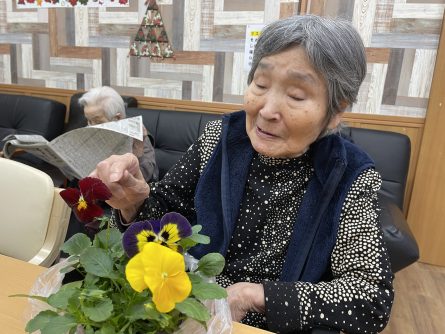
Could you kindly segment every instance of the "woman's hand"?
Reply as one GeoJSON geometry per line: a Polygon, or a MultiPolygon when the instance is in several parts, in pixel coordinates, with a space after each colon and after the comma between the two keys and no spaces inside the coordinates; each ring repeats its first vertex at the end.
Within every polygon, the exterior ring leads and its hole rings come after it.
{"type": "Polygon", "coordinates": [[[129,153],[122,155],[113,155],[99,163],[94,171],[89,176],[101,179],[108,187],[112,193],[112,197],[106,201],[112,207],[121,210],[122,217],[128,222],[132,220],[140,207],[149,194],[150,188],[144,179],[139,167],[139,163],[137,158],[134,154],[129,153]]]}
{"type": "Polygon", "coordinates": [[[238,322],[242,320],[246,315],[246,313],[250,311],[254,312],[265,313],[265,306],[264,289],[262,284],[249,283],[245,282],[240,282],[232,285],[227,288],[229,306],[231,311],[232,320],[238,322]]]}

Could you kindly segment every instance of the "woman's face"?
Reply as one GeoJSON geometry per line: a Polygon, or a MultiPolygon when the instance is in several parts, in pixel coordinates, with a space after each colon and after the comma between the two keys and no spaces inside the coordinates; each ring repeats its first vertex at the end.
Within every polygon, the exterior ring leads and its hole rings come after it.
{"type": "Polygon", "coordinates": [[[287,158],[299,156],[304,153],[326,128],[335,128],[340,121],[340,113],[327,121],[327,89],[324,81],[320,75],[314,70],[302,48],[294,47],[280,53],[263,58],[259,63],[251,83],[247,88],[244,98],[244,108],[247,114],[246,121],[246,130],[254,149],[261,154],[272,157],[287,158]]]}
{"type": "Polygon", "coordinates": [[[84,108],[84,114],[89,126],[97,125],[100,124],[121,119],[120,113],[117,114],[114,118],[110,120],[101,106],[95,105],[86,105],[84,108]]]}

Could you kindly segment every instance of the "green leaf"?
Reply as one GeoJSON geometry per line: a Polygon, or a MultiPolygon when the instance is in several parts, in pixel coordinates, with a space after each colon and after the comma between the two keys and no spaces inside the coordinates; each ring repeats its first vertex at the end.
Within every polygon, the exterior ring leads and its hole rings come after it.
{"type": "Polygon", "coordinates": [[[54,318],[60,316],[55,312],[50,310],[46,310],[39,313],[32,319],[26,324],[25,331],[29,333],[33,333],[33,332],[43,328],[50,322],[50,320],[54,318]]]}
{"type": "Polygon", "coordinates": [[[119,230],[112,228],[108,229],[103,230],[96,234],[95,239],[94,237],[93,245],[99,248],[108,249],[110,249],[117,244],[121,244],[122,240],[122,234],[119,230]]]}
{"type": "Polygon", "coordinates": [[[186,251],[188,250],[197,244],[198,243],[192,240],[188,237],[180,240],[179,240],[178,244],[182,247],[184,251],[186,251]]]}
{"type": "Polygon", "coordinates": [[[24,297],[39,300],[46,303],[47,301],[47,297],[45,297],[34,295],[18,294],[13,294],[15,295],[10,295],[7,297],[24,297]]]}
{"type": "Polygon", "coordinates": [[[86,334],[95,334],[94,331],[94,330],[91,326],[87,326],[85,330],[84,329],[85,333],[86,334]]]}
{"type": "Polygon", "coordinates": [[[63,284],[59,291],[52,295],[48,297],[48,299],[47,303],[51,306],[60,309],[65,309],[67,308],[69,303],[69,299],[77,293],[81,287],[82,283],[81,281],[78,281],[74,282],[68,283],[64,285],[63,284]]]}
{"type": "Polygon", "coordinates": [[[68,315],[62,315],[64,316],[53,317],[55,318],[50,318],[50,319],[46,325],[41,329],[41,334],[57,334],[66,333],[72,329],[76,328],[77,324],[76,319],[68,315]]]}
{"type": "Polygon", "coordinates": [[[106,293],[106,291],[98,289],[83,289],[81,293],[81,297],[86,299],[90,299],[94,300],[95,299],[102,299],[106,293]]]}
{"type": "Polygon", "coordinates": [[[96,285],[100,279],[99,277],[93,274],[89,273],[88,272],[85,276],[84,281],[84,287],[87,288],[91,288],[96,287],[96,285]]]}
{"type": "Polygon", "coordinates": [[[74,268],[70,266],[66,266],[68,267],[64,267],[59,270],[60,273],[62,274],[66,274],[72,271],[73,271],[74,268]]]}
{"type": "Polygon", "coordinates": [[[202,281],[203,283],[203,278],[198,274],[187,272],[187,273],[192,284],[192,285],[201,283],[202,281]]]}
{"type": "Polygon", "coordinates": [[[61,248],[61,250],[69,254],[70,255],[80,255],[86,248],[90,247],[92,243],[91,242],[87,235],[86,235],[82,233],[78,233],[74,235],[67,241],[64,244],[61,248]]]}
{"type": "Polygon", "coordinates": [[[206,321],[210,319],[210,313],[209,311],[203,304],[196,300],[192,298],[187,298],[186,300],[180,303],[177,303],[175,308],[179,311],[188,316],[198,321],[206,321]]]}
{"type": "Polygon", "coordinates": [[[113,278],[117,275],[113,271],[113,261],[109,253],[105,250],[99,248],[95,248],[91,247],[86,249],[81,255],[80,262],[87,272],[93,274],[97,276],[104,277],[113,278]]]}
{"type": "Polygon", "coordinates": [[[227,297],[227,293],[225,289],[219,286],[218,284],[214,283],[200,282],[202,283],[194,284],[192,287],[192,294],[197,298],[201,300],[212,299],[220,299],[225,298],[227,297]]]}
{"type": "Polygon", "coordinates": [[[125,316],[129,321],[133,321],[141,319],[145,320],[148,319],[148,313],[146,312],[144,302],[140,302],[140,303],[135,304],[125,310],[125,316]]]}
{"type": "Polygon", "coordinates": [[[126,309],[125,316],[127,319],[133,322],[140,319],[145,320],[152,320],[152,322],[159,322],[163,320],[163,316],[156,308],[153,303],[146,299],[126,309]]]}
{"type": "Polygon", "coordinates": [[[86,316],[93,321],[99,322],[107,320],[112,314],[113,309],[113,305],[111,300],[107,298],[103,298],[98,301],[100,302],[92,303],[89,305],[83,304],[81,307],[86,316]]]}
{"type": "Polygon", "coordinates": [[[109,323],[105,323],[98,332],[97,330],[96,333],[97,334],[115,334],[117,333],[115,328],[109,323]]]}
{"type": "Polygon", "coordinates": [[[198,265],[198,269],[196,270],[200,271],[203,275],[210,277],[218,275],[222,272],[223,269],[225,264],[225,260],[223,256],[221,254],[217,253],[208,253],[199,260],[198,265]]]}
{"type": "Polygon", "coordinates": [[[202,229],[202,225],[197,224],[197,225],[192,226],[192,234],[198,234],[202,229]]]}
{"type": "Polygon", "coordinates": [[[195,242],[199,244],[209,244],[210,242],[210,238],[208,236],[199,234],[192,234],[192,235],[188,237],[190,239],[195,242]]]}
{"type": "Polygon", "coordinates": [[[64,262],[64,266],[58,271],[62,274],[66,274],[74,270],[77,266],[79,263],[79,256],[77,255],[70,255],[64,262]]]}
{"type": "Polygon", "coordinates": [[[118,243],[113,245],[111,249],[112,254],[113,258],[118,260],[121,261],[126,261],[126,263],[129,259],[126,254],[124,250],[122,242],[120,242],[118,243]]]}

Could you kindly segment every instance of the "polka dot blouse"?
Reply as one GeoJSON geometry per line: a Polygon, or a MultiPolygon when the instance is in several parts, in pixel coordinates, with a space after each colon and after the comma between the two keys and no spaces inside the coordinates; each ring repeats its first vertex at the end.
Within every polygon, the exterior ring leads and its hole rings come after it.
{"type": "MultiPolygon", "coordinates": [[[[263,284],[265,292],[266,314],[250,313],[242,320],[247,324],[280,333],[299,333],[317,326],[333,327],[352,333],[377,333],[386,325],[393,300],[392,275],[377,218],[377,201],[376,192],[382,183],[379,174],[371,169],[366,170],[355,180],[343,204],[336,243],[331,258],[332,280],[315,284],[303,282],[279,282],[285,256],[302,199],[313,171],[308,153],[297,158],[279,159],[255,154],[252,161],[236,227],[226,257],[226,267],[217,280],[219,284],[225,287],[240,281],[263,284]]],[[[145,202],[136,220],[159,217],[169,211],[177,211],[188,217],[194,216],[194,193],[197,182],[217,143],[221,132],[221,121],[215,121],[208,124],[204,133],[162,180],[151,184],[151,196],[145,202]]]]}

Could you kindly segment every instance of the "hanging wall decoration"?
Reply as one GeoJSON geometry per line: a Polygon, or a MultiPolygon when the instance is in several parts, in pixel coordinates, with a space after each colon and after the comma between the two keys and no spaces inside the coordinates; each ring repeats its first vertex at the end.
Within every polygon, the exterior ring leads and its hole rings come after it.
{"type": "Polygon", "coordinates": [[[44,8],[61,7],[65,8],[76,7],[129,7],[129,0],[16,0],[17,7],[18,9],[31,8],[44,8]]]}
{"type": "Polygon", "coordinates": [[[174,53],[171,47],[158,5],[157,5],[155,0],[149,0],[145,3],[149,5],[148,6],[141,25],[131,45],[129,54],[132,56],[142,57],[159,58],[161,59],[166,58],[174,58],[174,53]]]}

